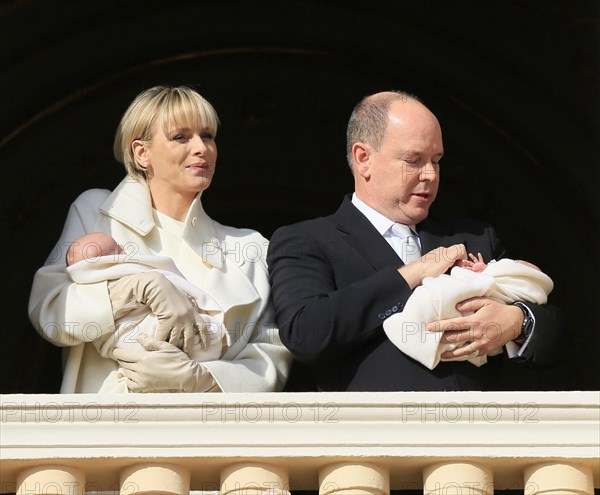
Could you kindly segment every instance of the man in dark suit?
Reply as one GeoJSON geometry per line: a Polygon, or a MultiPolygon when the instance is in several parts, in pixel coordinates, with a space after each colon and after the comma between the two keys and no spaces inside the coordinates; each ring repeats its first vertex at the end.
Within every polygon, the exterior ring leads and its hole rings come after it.
{"type": "Polygon", "coordinates": [[[520,303],[509,305],[484,298],[474,298],[459,304],[457,308],[464,316],[428,325],[431,331],[444,331],[441,341],[453,343],[456,349],[443,353],[444,361],[431,370],[403,354],[386,336],[382,326],[386,318],[402,310],[413,290],[427,277],[434,277],[444,273],[470,253],[481,253],[486,261],[503,258],[504,254],[492,226],[477,221],[436,218],[428,214],[435,199],[439,183],[439,163],[443,155],[442,133],[436,117],[415,97],[402,92],[385,92],[365,97],[355,108],[348,124],[347,155],[355,180],[355,193],[345,198],[337,212],[330,216],[306,221],[278,229],[271,238],[268,256],[273,298],[281,339],[298,360],[314,366],[318,390],[330,391],[493,390],[497,388],[502,356],[488,356],[488,363],[478,368],[464,359],[468,355],[487,355],[507,345],[513,358],[534,365],[545,365],[557,359],[562,323],[552,307],[520,303]]]}

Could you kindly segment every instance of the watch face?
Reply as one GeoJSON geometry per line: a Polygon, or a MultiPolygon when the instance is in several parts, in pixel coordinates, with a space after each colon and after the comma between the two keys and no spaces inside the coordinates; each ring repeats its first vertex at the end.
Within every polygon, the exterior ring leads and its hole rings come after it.
{"type": "Polygon", "coordinates": [[[525,319],[522,334],[525,338],[530,337],[528,336],[532,333],[533,327],[533,322],[532,318],[528,315],[525,319]]]}

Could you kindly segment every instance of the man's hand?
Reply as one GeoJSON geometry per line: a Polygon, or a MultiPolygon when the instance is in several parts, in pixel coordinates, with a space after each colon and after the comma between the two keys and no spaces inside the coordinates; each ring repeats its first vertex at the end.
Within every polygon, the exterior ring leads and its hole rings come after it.
{"type": "Polygon", "coordinates": [[[456,244],[447,248],[443,247],[439,247],[427,253],[419,259],[401,267],[397,270],[403,277],[411,289],[413,289],[422,283],[423,279],[427,277],[436,277],[444,273],[459,260],[466,259],[467,254],[464,244],[456,244]]]}
{"type": "Polygon", "coordinates": [[[109,294],[113,308],[114,319],[116,320],[139,306],[146,306],[158,318],[158,327],[155,336],[158,340],[163,340],[183,349],[187,353],[191,352],[197,334],[202,342],[207,339],[206,332],[202,332],[198,325],[205,325],[201,319],[196,317],[196,310],[187,295],[176,287],[161,273],[154,271],[149,271],[125,276],[116,280],[109,281],[108,286],[109,294]]]}
{"type": "Polygon", "coordinates": [[[463,356],[468,356],[476,352],[478,356],[486,355],[518,337],[520,333],[523,320],[523,312],[517,307],[494,301],[488,298],[476,297],[459,303],[456,307],[461,314],[473,312],[471,315],[432,322],[428,325],[427,331],[444,332],[440,342],[445,343],[451,343],[457,345],[456,349],[444,352],[440,357],[447,359],[463,356]]]}
{"type": "Polygon", "coordinates": [[[201,392],[206,391],[215,385],[212,375],[199,363],[191,359],[183,352],[173,345],[163,341],[153,339],[145,334],[139,334],[138,340],[146,350],[136,350],[115,348],[113,355],[118,362],[123,374],[127,380],[127,387],[132,392],[201,392]]]}

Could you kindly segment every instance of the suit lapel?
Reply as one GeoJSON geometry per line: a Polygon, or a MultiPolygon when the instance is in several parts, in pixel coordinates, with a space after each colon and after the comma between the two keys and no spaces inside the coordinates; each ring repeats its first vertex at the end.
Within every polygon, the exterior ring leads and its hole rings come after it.
{"type": "Polygon", "coordinates": [[[342,204],[333,216],[335,226],[342,235],[345,241],[363,257],[375,270],[379,270],[387,266],[394,266],[398,267],[402,265],[402,261],[388,243],[369,221],[352,203],[349,196],[346,196],[342,204]]]}
{"type": "Polygon", "coordinates": [[[445,236],[441,235],[433,230],[431,228],[430,222],[426,220],[422,222],[416,226],[417,233],[421,244],[421,251],[422,255],[426,254],[433,249],[442,245],[444,245],[445,236]]]}
{"type": "Polygon", "coordinates": [[[438,220],[434,217],[429,217],[416,226],[421,244],[421,252],[424,254],[440,246],[447,247],[461,243],[465,245],[467,252],[471,252],[473,246],[470,245],[462,233],[458,233],[453,230],[448,230],[448,225],[438,220]]]}

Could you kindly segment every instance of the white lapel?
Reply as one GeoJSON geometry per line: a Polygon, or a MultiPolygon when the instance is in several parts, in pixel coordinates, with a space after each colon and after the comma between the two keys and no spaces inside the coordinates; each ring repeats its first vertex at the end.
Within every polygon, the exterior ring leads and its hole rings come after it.
{"type": "Polygon", "coordinates": [[[100,211],[130,228],[141,236],[145,236],[153,229],[155,225],[152,213],[152,204],[149,189],[147,185],[130,176],[126,176],[103,203],[100,206],[100,211]]]}
{"type": "MultiPolygon", "coordinates": [[[[200,193],[194,200],[184,222],[183,237],[192,253],[180,257],[177,264],[180,271],[184,273],[193,273],[198,270],[198,255],[209,270],[204,270],[200,282],[195,284],[210,294],[220,305],[225,312],[233,307],[251,304],[259,299],[258,292],[242,268],[245,263],[243,255],[244,243],[242,238],[229,238],[203,210],[200,193]]],[[[152,211],[151,197],[147,185],[127,175],[100,207],[101,211],[118,222],[125,225],[143,237],[149,234],[155,226],[152,211]]]]}

